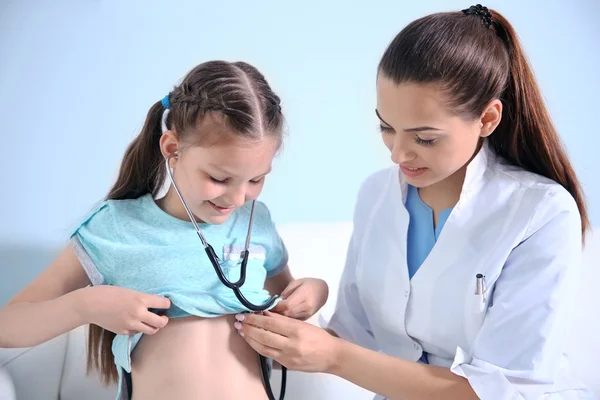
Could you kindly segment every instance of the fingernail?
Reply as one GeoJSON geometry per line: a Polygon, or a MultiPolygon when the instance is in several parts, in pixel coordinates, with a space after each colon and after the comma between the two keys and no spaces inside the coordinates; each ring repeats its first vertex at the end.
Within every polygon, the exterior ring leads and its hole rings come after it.
{"type": "Polygon", "coordinates": [[[245,335],[243,332],[239,331],[238,332],[241,337],[244,337],[245,335]]]}
{"type": "Polygon", "coordinates": [[[234,317],[239,321],[244,321],[245,317],[243,314],[238,314],[234,317]]]}
{"type": "Polygon", "coordinates": [[[240,330],[241,330],[243,326],[242,325],[240,322],[235,322],[234,325],[235,329],[240,330]]]}

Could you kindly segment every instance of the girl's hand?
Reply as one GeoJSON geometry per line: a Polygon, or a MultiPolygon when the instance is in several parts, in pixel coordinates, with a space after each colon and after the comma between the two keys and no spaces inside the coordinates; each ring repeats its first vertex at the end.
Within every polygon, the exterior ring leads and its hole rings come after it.
{"type": "Polygon", "coordinates": [[[88,314],[88,321],[112,332],[126,335],[138,333],[153,335],[167,324],[168,320],[167,315],[158,315],[148,309],[155,309],[166,310],[172,305],[168,298],[139,292],[129,289],[106,285],[90,287],[84,308],[88,314]]]}
{"type": "Polygon", "coordinates": [[[305,278],[292,281],[281,294],[282,299],[271,311],[281,314],[288,317],[303,320],[308,319],[321,309],[327,300],[328,296],[328,285],[324,280],[313,278],[305,278]]]}

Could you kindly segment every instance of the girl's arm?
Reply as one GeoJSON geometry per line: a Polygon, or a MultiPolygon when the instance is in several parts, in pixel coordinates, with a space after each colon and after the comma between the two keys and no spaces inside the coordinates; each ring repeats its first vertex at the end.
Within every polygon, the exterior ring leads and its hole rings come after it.
{"type": "Polygon", "coordinates": [[[270,294],[275,295],[273,294],[281,295],[285,289],[294,279],[291,273],[289,266],[286,265],[278,274],[267,278],[265,282],[265,288],[270,294]]]}
{"type": "Polygon", "coordinates": [[[150,309],[168,309],[171,303],[169,299],[124,288],[108,285],[88,287],[90,281],[70,244],[58,258],[7,305],[0,312],[0,347],[30,347],[47,341],[79,326],[92,323],[117,334],[130,334],[139,332],[152,335],[168,323],[168,317],[156,315],[150,309]]]}
{"type": "Polygon", "coordinates": [[[85,310],[89,290],[85,288],[90,282],[70,243],[54,262],[9,302],[0,312],[0,347],[29,347],[42,343],[79,326],[88,323],[85,310]]]}

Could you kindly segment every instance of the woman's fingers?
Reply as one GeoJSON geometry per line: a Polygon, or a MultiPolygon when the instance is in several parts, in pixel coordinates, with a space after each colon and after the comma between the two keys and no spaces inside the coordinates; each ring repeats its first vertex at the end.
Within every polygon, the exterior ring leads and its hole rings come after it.
{"type": "Polygon", "coordinates": [[[239,322],[235,322],[234,326],[242,336],[246,338],[250,338],[264,346],[267,347],[279,350],[284,349],[286,344],[289,339],[276,333],[271,332],[248,324],[243,324],[239,322]]]}
{"type": "Polygon", "coordinates": [[[267,346],[255,340],[251,337],[243,335],[245,340],[256,352],[266,357],[275,360],[280,360],[282,353],[281,351],[267,346]]]}
{"type": "Polygon", "coordinates": [[[270,312],[264,315],[256,314],[240,314],[236,315],[236,319],[244,325],[251,325],[258,328],[278,334],[282,336],[289,337],[294,334],[295,331],[294,326],[295,320],[270,312]]]}

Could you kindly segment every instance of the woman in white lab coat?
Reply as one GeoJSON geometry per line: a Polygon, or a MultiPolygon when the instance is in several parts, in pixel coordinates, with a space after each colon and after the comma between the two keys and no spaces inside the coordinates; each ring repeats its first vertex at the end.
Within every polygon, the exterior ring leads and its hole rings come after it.
{"type": "MultiPolygon", "coordinates": [[[[372,175],[361,187],[354,215],[354,229],[341,282],[336,310],[326,330],[276,314],[238,316],[236,327],[254,349],[292,369],[332,373],[379,394],[379,398],[402,399],[566,399],[593,398],[586,388],[570,378],[562,347],[576,290],[582,244],[588,223],[581,187],[560,142],[514,30],[499,13],[478,5],[462,11],[430,15],[412,22],[394,38],[380,61],[377,82],[377,114],[381,123],[382,137],[396,166],[372,175]]],[[[280,313],[298,306],[284,301],[279,306],[280,313]]]]}

